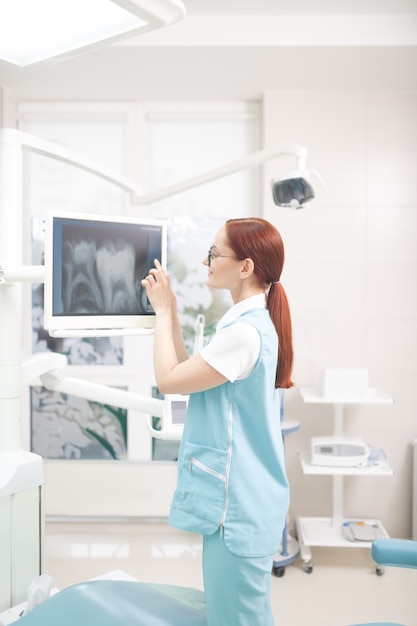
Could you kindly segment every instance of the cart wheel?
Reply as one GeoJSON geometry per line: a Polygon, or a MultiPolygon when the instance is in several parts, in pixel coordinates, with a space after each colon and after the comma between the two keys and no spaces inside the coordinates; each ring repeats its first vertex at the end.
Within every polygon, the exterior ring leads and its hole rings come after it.
{"type": "Polygon", "coordinates": [[[306,564],[304,568],[304,570],[307,574],[311,574],[313,571],[313,565],[311,564],[306,564]]]}
{"type": "Polygon", "coordinates": [[[378,567],[376,567],[376,572],[377,576],[383,576],[385,571],[384,568],[378,567]]]}
{"type": "Polygon", "coordinates": [[[273,574],[277,577],[283,577],[285,573],[285,567],[281,566],[274,566],[273,569],[273,574]]]}

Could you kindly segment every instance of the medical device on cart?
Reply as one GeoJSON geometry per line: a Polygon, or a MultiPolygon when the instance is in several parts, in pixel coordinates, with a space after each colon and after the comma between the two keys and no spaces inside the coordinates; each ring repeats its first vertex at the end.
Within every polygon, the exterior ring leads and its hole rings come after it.
{"type": "Polygon", "coordinates": [[[356,439],[344,437],[313,437],[311,440],[311,465],[338,467],[358,467],[368,465],[369,453],[369,447],[360,439],[356,439]]]}

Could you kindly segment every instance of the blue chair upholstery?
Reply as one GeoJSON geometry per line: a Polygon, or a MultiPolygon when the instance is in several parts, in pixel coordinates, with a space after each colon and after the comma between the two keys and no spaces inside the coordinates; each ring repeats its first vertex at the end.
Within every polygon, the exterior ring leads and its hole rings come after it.
{"type": "Polygon", "coordinates": [[[206,626],[205,601],[203,592],[192,589],[166,585],[158,585],[127,581],[96,580],[80,583],[69,587],[52,596],[19,620],[19,625],[26,626],[165,626],[206,626]]]}
{"type": "MultiPolygon", "coordinates": [[[[377,565],[417,569],[417,541],[391,538],[382,538],[374,541],[371,548],[371,555],[377,565]]],[[[391,622],[375,622],[371,623],[350,625],[352,626],[405,626],[407,625],[391,622]]]]}
{"type": "Polygon", "coordinates": [[[394,566],[404,568],[417,568],[417,541],[410,540],[385,538],[376,540],[372,543],[371,553],[372,557],[376,563],[385,566],[394,566]]]}

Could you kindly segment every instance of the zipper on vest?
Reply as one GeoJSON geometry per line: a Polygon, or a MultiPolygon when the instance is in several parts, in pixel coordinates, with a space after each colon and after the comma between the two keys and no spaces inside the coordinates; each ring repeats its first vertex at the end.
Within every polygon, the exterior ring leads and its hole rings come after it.
{"type": "Polygon", "coordinates": [[[199,461],[193,457],[189,457],[188,460],[188,465],[189,471],[193,471],[192,470],[193,465],[197,466],[198,468],[207,473],[212,475],[217,478],[225,482],[226,480],[225,476],[209,467],[199,461]]]}
{"type": "Polygon", "coordinates": [[[228,452],[226,469],[225,484],[225,502],[222,517],[220,524],[220,536],[222,537],[223,535],[225,520],[227,512],[229,499],[229,478],[231,462],[232,454],[232,440],[233,422],[233,418],[232,403],[229,404],[228,429],[228,452]]]}

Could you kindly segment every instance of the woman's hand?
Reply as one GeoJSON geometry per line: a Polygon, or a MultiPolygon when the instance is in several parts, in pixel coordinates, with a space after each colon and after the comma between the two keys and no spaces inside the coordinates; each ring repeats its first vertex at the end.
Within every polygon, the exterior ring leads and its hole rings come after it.
{"type": "Polygon", "coordinates": [[[141,282],[141,284],[145,289],[150,302],[154,310],[157,315],[167,312],[171,312],[176,305],[176,300],[170,285],[170,278],[168,274],[166,274],[159,261],[155,260],[155,267],[151,269],[148,275],[141,282]]]}

